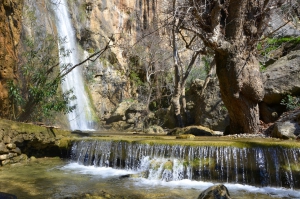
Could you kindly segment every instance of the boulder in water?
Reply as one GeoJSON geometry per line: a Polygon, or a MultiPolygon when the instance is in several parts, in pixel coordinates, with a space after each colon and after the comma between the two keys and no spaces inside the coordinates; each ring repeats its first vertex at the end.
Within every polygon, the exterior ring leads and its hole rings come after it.
{"type": "Polygon", "coordinates": [[[18,198],[14,195],[6,193],[0,192],[0,198],[3,199],[16,199],[18,198]]]}
{"type": "Polygon", "coordinates": [[[212,186],[202,192],[198,197],[198,199],[231,199],[230,195],[228,191],[227,187],[221,184],[219,185],[212,186]]]}

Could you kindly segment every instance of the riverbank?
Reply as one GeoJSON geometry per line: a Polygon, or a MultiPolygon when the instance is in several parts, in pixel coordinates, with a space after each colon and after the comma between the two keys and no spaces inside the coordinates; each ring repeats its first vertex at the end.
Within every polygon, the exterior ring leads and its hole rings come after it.
{"type": "MultiPolygon", "coordinates": [[[[0,167],[0,172],[2,177],[0,181],[1,191],[13,194],[21,198],[39,198],[46,196],[50,198],[124,198],[123,196],[130,198],[171,198],[175,196],[179,198],[194,198],[202,191],[215,183],[224,183],[224,181],[218,182],[212,178],[215,173],[224,175],[220,172],[227,168],[228,178],[226,182],[234,196],[239,196],[241,192],[245,194],[242,198],[267,197],[269,188],[259,188],[237,184],[246,180],[236,182],[236,178],[231,176],[242,169],[244,175],[236,175],[240,177],[259,171],[259,169],[251,169],[260,164],[266,167],[266,171],[281,171],[295,174],[294,179],[299,171],[299,166],[292,163],[288,166],[280,163],[288,157],[294,157],[294,148],[300,149],[300,142],[296,140],[284,140],[257,135],[237,136],[239,135],[223,136],[218,135],[210,136],[176,135],[156,134],[140,134],[133,132],[100,131],[94,132],[68,131],[50,127],[21,123],[5,120],[0,120],[0,128],[1,158],[6,157],[1,162],[4,167],[0,167]],[[154,182],[148,177],[125,177],[119,172],[136,173],[140,169],[137,161],[145,161],[137,154],[143,154],[150,159],[150,167],[154,165],[151,172],[158,171],[155,164],[164,165],[163,169],[170,169],[175,170],[182,167],[184,173],[190,173],[183,176],[193,176],[200,180],[191,179],[167,180],[158,180],[154,182]],[[103,149],[107,160],[100,158],[99,165],[90,165],[86,162],[94,162],[93,158],[102,157],[99,149],[103,149]],[[114,191],[116,182],[121,183],[117,185],[122,187],[122,191],[116,195],[114,191]],[[268,168],[267,166],[277,165],[272,163],[273,159],[278,163],[278,168],[268,168]],[[189,196],[180,194],[182,190],[189,190],[189,196]],[[100,167],[100,159],[110,167],[100,167]],[[180,187],[189,183],[194,184],[189,187],[180,187]],[[83,158],[77,158],[76,149],[83,158]],[[133,164],[126,169],[121,166],[133,164]],[[178,162],[182,162],[182,166],[176,167],[178,162]],[[112,173],[110,177],[102,176],[112,173]],[[283,152],[287,157],[281,157],[283,152]],[[266,158],[259,159],[261,155],[266,158]],[[70,163],[71,153],[73,158],[70,163]],[[83,159],[83,163],[77,160],[83,159]],[[158,157],[152,155],[157,153],[158,157]],[[219,154],[218,158],[213,156],[219,154]],[[228,164],[224,163],[229,160],[228,164]],[[171,167],[167,166],[172,163],[171,167]],[[257,190],[252,193],[253,189],[257,190]],[[153,183],[157,183],[154,187],[153,183]]],[[[281,190],[274,188],[275,192],[293,191],[288,189],[281,190]]],[[[266,179],[276,176],[286,176],[283,174],[275,174],[266,179]]],[[[297,184],[289,183],[291,187],[298,187],[297,184]]],[[[261,183],[257,180],[256,185],[261,183]]],[[[259,175],[256,179],[260,179],[259,175]]]]}
{"type": "Polygon", "coordinates": [[[31,157],[55,157],[68,158],[70,148],[73,142],[74,141],[82,139],[87,140],[102,140],[121,141],[152,145],[159,144],[193,146],[228,146],[240,148],[267,147],[300,148],[300,142],[296,140],[283,140],[274,138],[257,136],[237,136],[239,135],[223,136],[216,135],[214,136],[195,136],[191,135],[183,136],[179,136],[144,134],[138,134],[134,132],[98,131],[94,132],[87,132],[75,131],[73,132],[52,127],[42,126],[32,124],[22,123],[2,119],[0,122],[0,162],[2,166],[24,161],[31,157]]]}
{"type": "Polygon", "coordinates": [[[74,136],[70,131],[63,130],[52,127],[41,126],[32,124],[24,123],[1,119],[0,122],[0,165],[2,166],[16,163],[24,161],[31,157],[53,157],[57,156],[62,157],[67,157],[67,156],[71,142],[74,136]]]}
{"type": "Polygon", "coordinates": [[[91,133],[89,132],[77,134],[77,137],[74,137],[74,140],[84,139],[87,140],[106,140],[119,141],[132,142],[151,145],[156,144],[160,144],[192,146],[228,146],[241,148],[262,147],[275,147],[279,146],[287,148],[300,148],[300,142],[296,140],[284,140],[276,138],[256,136],[251,135],[245,136],[234,135],[224,136],[193,136],[189,135],[185,136],[156,135],[142,134],[129,133],[113,132],[107,132],[97,132],[91,133]]]}

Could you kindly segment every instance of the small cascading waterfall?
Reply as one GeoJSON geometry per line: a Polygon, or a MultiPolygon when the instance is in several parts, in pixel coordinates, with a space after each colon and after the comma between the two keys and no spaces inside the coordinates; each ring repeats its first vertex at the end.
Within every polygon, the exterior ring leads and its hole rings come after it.
{"type": "MultiPolygon", "coordinates": [[[[71,102],[70,106],[76,105],[76,109],[68,114],[69,123],[72,130],[93,130],[94,128],[93,116],[92,115],[93,111],[91,107],[90,108],[90,103],[85,90],[83,78],[81,68],[77,67],[66,76],[62,84],[62,88],[64,92],[68,91],[72,89],[76,99],[71,102]]],[[[55,9],[57,31],[60,38],[66,38],[66,43],[59,43],[59,49],[63,48],[66,50],[70,50],[71,52],[69,56],[61,57],[60,61],[62,66],[68,64],[72,66],[79,63],[78,56],[78,51],[76,45],[77,44],[75,36],[75,32],[72,26],[71,20],[69,15],[68,10],[67,4],[65,0],[61,0],[59,4],[55,9]]]]}
{"type": "Polygon", "coordinates": [[[120,141],[102,141],[82,140],[74,143],[72,149],[72,160],[87,166],[93,165],[99,167],[109,167],[136,171],[140,173],[140,177],[144,177],[150,179],[169,181],[173,181],[187,179],[199,181],[204,181],[224,183],[235,183],[249,185],[282,187],[300,189],[300,149],[275,147],[267,148],[258,147],[252,148],[221,147],[207,146],[187,146],[155,145],[132,143],[120,141]]]}

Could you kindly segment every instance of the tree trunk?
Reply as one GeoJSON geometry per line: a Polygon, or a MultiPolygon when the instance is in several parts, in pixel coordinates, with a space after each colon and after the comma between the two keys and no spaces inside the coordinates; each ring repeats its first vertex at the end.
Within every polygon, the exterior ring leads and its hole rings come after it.
{"type": "MultiPolygon", "coordinates": [[[[177,126],[179,127],[183,127],[183,125],[182,118],[180,113],[181,109],[180,101],[181,93],[181,83],[180,68],[179,64],[180,64],[176,40],[176,30],[174,29],[177,29],[176,25],[176,20],[174,20],[172,26],[173,24],[172,31],[172,38],[174,66],[174,79],[175,83],[174,88],[174,92],[172,98],[172,102],[174,109],[175,116],[177,121],[177,126]]],[[[176,0],[173,0],[173,10],[175,11],[176,0]]]]}
{"type": "Polygon", "coordinates": [[[263,85],[260,72],[259,71],[259,64],[254,55],[250,52],[246,52],[239,48],[238,49],[225,52],[216,52],[215,56],[217,73],[219,80],[220,87],[222,98],[228,110],[230,119],[230,134],[250,133],[248,134],[258,133],[259,129],[259,112],[258,103],[263,99],[264,93],[263,85]]]}
{"type": "Polygon", "coordinates": [[[207,86],[210,81],[210,79],[214,76],[215,76],[216,71],[215,73],[216,64],[214,59],[210,65],[210,69],[206,77],[205,81],[201,90],[200,94],[201,98],[204,94],[205,90],[207,86]]]}
{"type": "Polygon", "coordinates": [[[180,75],[179,68],[177,64],[175,64],[174,67],[175,79],[175,83],[174,88],[175,86],[174,92],[172,98],[172,102],[174,109],[174,111],[177,122],[178,127],[183,127],[183,125],[182,118],[180,113],[181,107],[180,102],[181,92],[180,75]]]}
{"type": "Polygon", "coordinates": [[[24,109],[21,113],[18,118],[18,121],[23,122],[29,122],[29,120],[34,110],[34,108],[36,105],[36,103],[31,100],[29,100],[27,104],[26,104],[24,109]]]}
{"type": "Polygon", "coordinates": [[[151,100],[152,93],[153,89],[151,84],[149,83],[148,82],[149,86],[148,84],[149,88],[148,91],[149,89],[148,94],[146,104],[147,111],[149,111],[149,107],[151,100]]]}
{"type": "Polygon", "coordinates": [[[186,96],[185,87],[183,87],[182,90],[182,95],[181,93],[182,99],[182,108],[186,118],[185,119],[185,124],[183,125],[187,126],[193,123],[192,118],[190,112],[187,108],[186,96]]]}

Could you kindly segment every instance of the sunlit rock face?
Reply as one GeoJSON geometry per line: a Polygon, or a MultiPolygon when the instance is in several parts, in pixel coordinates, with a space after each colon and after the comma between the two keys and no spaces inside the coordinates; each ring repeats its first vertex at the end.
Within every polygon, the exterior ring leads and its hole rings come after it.
{"type": "Polygon", "coordinates": [[[114,47],[110,48],[100,57],[93,62],[89,61],[82,67],[89,92],[89,96],[92,100],[93,106],[96,110],[98,118],[102,120],[109,117],[118,104],[125,100],[137,97],[137,88],[130,82],[128,66],[126,54],[130,45],[134,44],[140,36],[156,28],[151,25],[158,12],[157,8],[160,7],[156,2],[140,0],[98,0],[94,1],[88,0],[77,0],[71,1],[69,0],[65,2],[53,0],[52,2],[43,0],[39,1],[28,0],[24,0],[23,19],[22,23],[23,37],[34,36],[38,28],[48,33],[57,33],[57,29],[55,25],[55,17],[54,13],[58,10],[56,6],[66,6],[69,12],[74,30],[76,35],[76,47],[78,50],[78,60],[81,61],[104,47],[113,35],[114,47]],[[30,20],[30,15],[33,10],[35,20],[30,20]]]}
{"type": "Polygon", "coordinates": [[[21,19],[23,3],[23,0],[18,0],[12,1],[6,0],[2,0],[0,3],[0,64],[0,117],[8,117],[10,109],[9,102],[9,96],[8,92],[7,83],[10,80],[16,81],[16,70],[17,54],[17,50],[20,38],[21,30],[21,19]]]}
{"type": "MultiPolygon", "coordinates": [[[[78,42],[83,51],[84,57],[85,58],[100,49],[104,48],[109,38],[113,38],[115,46],[106,51],[106,53],[94,62],[88,62],[84,67],[84,71],[88,81],[88,85],[93,104],[97,111],[98,117],[102,120],[111,116],[116,108],[118,104],[129,99],[136,99],[137,95],[137,88],[130,82],[128,66],[126,53],[130,48],[142,35],[155,29],[152,22],[156,21],[159,6],[155,1],[133,0],[99,0],[95,1],[87,0],[67,1],[70,11],[78,42]]],[[[162,1],[158,4],[162,4],[162,1]]]]}

